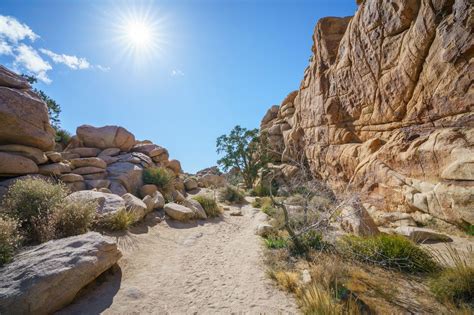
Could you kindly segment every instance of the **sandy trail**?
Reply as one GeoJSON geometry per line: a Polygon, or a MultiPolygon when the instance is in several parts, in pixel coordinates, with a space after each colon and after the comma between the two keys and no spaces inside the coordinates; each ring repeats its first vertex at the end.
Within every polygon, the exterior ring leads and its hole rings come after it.
{"type": "Polygon", "coordinates": [[[242,210],[243,216],[230,216],[227,210],[221,219],[185,224],[174,221],[166,221],[156,224],[152,218],[126,235],[118,238],[118,243],[123,253],[123,257],[119,263],[120,270],[108,276],[105,281],[89,291],[65,309],[59,314],[218,314],[238,313],[243,314],[296,314],[298,311],[293,298],[276,288],[265,275],[265,269],[262,262],[262,249],[261,240],[253,233],[261,218],[258,211],[249,206],[244,206],[242,210]]]}

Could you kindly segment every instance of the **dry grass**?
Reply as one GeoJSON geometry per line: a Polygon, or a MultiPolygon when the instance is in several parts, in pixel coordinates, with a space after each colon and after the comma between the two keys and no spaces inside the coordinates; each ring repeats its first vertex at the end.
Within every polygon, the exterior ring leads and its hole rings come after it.
{"type": "Polygon", "coordinates": [[[21,242],[21,237],[18,231],[19,224],[18,224],[17,220],[11,218],[5,217],[0,217],[0,266],[11,261],[12,258],[15,251],[19,246],[21,242]]]}
{"type": "Polygon", "coordinates": [[[197,201],[198,201],[203,208],[206,213],[207,216],[211,218],[216,217],[218,217],[222,212],[222,210],[217,203],[213,198],[201,195],[199,195],[192,198],[197,201]]]}
{"type": "Polygon", "coordinates": [[[244,202],[244,193],[238,188],[234,186],[228,185],[227,186],[219,190],[219,200],[222,202],[236,203],[239,204],[244,202]]]}
{"type": "Polygon", "coordinates": [[[137,218],[133,212],[130,212],[125,209],[121,209],[114,213],[115,214],[108,215],[101,219],[98,224],[102,228],[112,231],[122,231],[126,230],[135,223],[137,222],[137,218]]]}
{"type": "Polygon", "coordinates": [[[451,246],[447,246],[446,254],[437,253],[437,257],[443,265],[448,266],[450,262],[452,262],[451,266],[445,268],[433,276],[429,283],[430,289],[437,297],[441,301],[454,304],[461,307],[470,307],[472,312],[474,308],[474,255],[471,247],[467,254],[462,254],[457,250],[451,246]]]}
{"type": "Polygon", "coordinates": [[[54,213],[55,229],[55,237],[58,238],[67,237],[86,233],[92,225],[94,219],[96,214],[97,202],[74,203],[70,202],[57,207],[54,213]]]}

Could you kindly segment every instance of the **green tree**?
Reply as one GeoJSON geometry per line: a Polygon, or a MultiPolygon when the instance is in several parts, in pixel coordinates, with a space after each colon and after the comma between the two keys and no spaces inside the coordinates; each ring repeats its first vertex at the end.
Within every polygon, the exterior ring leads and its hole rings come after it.
{"type": "Polygon", "coordinates": [[[259,169],[265,165],[268,161],[266,150],[264,144],[260,141],[260,137],[258,129],[249,130],[238,125],[236,125],[228,135],[223,135],[217,138],[217,154],[223,154],[222,158],[218,160],[218,164],[226,171],[231,169],[235,169],[242,175],[245,184],[248,188],[252,188],[254,182],[257,176],[259,169]]]}
{"type": "MultiPolygon", "coordinates": [[[[46,103],[48,110],[50,120],[51,124],[55,130],[59,130],[60,126],[60,121],[59,116],[61,112],[61,106],[54,100],[47,95],[41,90],[34,88],[34,92],[40,96],[42,100],[46,103]]],[[[37,83],[37,78],[33,76],[23,74],[22,76],[32,85],[36,83],[37,83]]]]}

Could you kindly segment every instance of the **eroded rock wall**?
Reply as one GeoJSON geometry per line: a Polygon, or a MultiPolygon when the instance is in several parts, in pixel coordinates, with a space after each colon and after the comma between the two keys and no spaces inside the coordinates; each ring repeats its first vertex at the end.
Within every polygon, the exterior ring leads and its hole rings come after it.
{"type": "Polygon", "coordinates": [[[407,213],[420,223],[435,218],[457,225],[474,224],[474,146],[473,41],[474,8],[470,0],[435,1],[427,0],[366,0],[362,2],[353,18],[323,18],[317,24],[314,34],[313,54],[298,91],[292,92],[279,107],[272,107],[262,122],[261,129],[269,134],[270,142],[279,154],[279,159],[284,162],[304,155],[315,173],[330,184],[337,191],[350,187],[361,194],[372,215],[376,217],[387,212],[407,213]]]}

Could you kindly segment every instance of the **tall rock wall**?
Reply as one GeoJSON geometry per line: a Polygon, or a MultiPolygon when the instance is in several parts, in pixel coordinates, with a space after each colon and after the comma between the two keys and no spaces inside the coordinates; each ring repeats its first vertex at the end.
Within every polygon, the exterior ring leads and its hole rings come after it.
{"type": "Polygon", "coordinates": [[[359,192],[374,216],[387,212],[408,213],[419,223],[433,217],[454,224],[463,226],[474,223],[474,97],[472,83],[474,75],[473,60],[474,47],[473,42],[474,10],[472,2],[468,0],[364,0],[353,18],[323,18],[317,24],[314,34],[313,54],[298,91],[292,92],[279,107],[272,107],[262,121],[261,129],[268,134],[275,151],[281,152],[278,157],[282,162],[297,158],[301,153],[306,157],[314,173],[326,181],[337,191],[348,187],[359,192]]]}

